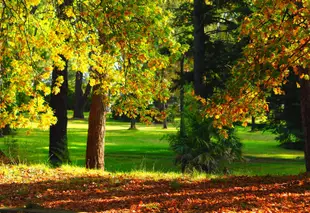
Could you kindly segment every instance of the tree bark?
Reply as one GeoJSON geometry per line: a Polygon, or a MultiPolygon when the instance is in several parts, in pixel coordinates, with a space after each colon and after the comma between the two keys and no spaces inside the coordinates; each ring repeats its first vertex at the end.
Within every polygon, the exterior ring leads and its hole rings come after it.
{"type": "Polygon", "coordinates": [[[6,125],[5,126],[5,127],[1,129],[0,130],[0,137],[2,133],[3,136],[4,135],[10,135],[12,132],[13,131],[9,124],[8,124],[6,125]]]}
{"type": "Polygon", "coordinates": [[[185,137],[185,128],[184,111],[184,87],[185,83],[184,68],[184,55],[183,55],[180,62],[180,117],[181,115],[180,122],[180,135],[182,138],[185,137]]]}
{"type": "Polygon", "coordinates": [[[255,118],[253,115],[251,118],[251,132],[254,132],[256,127],[255,118]]]}
{"type": "Polygon", "coordinates": [[[107,112],[106,107],[104,101],[105,95],[101,94],[97,94],[95,91],[99,88],[96,85],[93,90],[92,100],[91,105],[89,117],[88,136],[87,140],[86,161],[86,168],[93,169],[99,169],[104,170],[104,152],[105,136],[106,116],[107,112]]]}
{"type": "Polygon", "coordinates": [[[78,71],[77,73],[76,71],[75,86],[75,104],[74,109],[73,118],[77,118],[84,119],[83,109],[80,105],[83,97],[82,85],[83,79],[83,73],[78,71]]]}
{"type": "MultiPolygon", "coordinates": [[[[304,134],[305,144],[304,151],[306,170],[308,172],[310,172],[310,81],[302,79],[301,82],[301,112],[302,122],[304,134]]],[[[309,74],[310,74],[309,70],[308,73],[309,74]]]]}
{"type": "Polygon", "coordinates": [[[84,109],[87,99],[87,98],[90,93],[91,87],[89,83],[88,83],[84,93],[83,95],[82,85],[83,77],[83,73],[81,72],[76,72],[75,89],[75,104],[74,109],[73,118],[78,119],[84,119],[84,109]]]}
{"type": "Polygon", "coordinates": [[[130,126],[129,130],[136,130],[137,129],[136,124],[136,119],[132,118],[131,117],[130,126]]]}
{"type": "MultiPolygon", "coordinates": [[[[168,128],[167,123],[167,117],[165,117],[163,121],[163,129],[167,129],[168,128]]],[[[167,103],[162,103],[162,112],[166,112],[165,111],[167,107],[167,103]]]]}
{"type": "Polygon", "coordinates": [[[193,14],[194,30],[194,86],[195,94],[205,98],[206,94],[206,89],[203,80],[203,75],[205,67],[204,58],[205,60],[205,46],[204,19],[204,11],[205,1],[203,0],[194,0],[194,10],[193,14]]]}
{"type": "Polygon", "coordinates": [[[57,119],[57,124],[50,126],[49,143],[50,141],[49,148],[49,159],[50,163],[54,166],[59,166],[64,163],[70,163],[69,155],[67,137],[67,109],[68,109],[67,105],[68,83],[68,61],[63,57],[61,58],[66,62],[65,70],[59,70],[56,66],[52,73],[52,88],[55,86],[56,80],[59,76],[62,76],[64,80],[60,88],[60,92],[57,94],[52,93],[51,96],[50,107],[54,110],[54,114],[57,119]]]}

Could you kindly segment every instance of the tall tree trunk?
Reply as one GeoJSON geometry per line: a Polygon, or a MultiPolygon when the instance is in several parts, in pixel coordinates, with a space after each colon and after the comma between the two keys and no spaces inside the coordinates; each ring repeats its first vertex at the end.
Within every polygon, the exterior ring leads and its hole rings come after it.
{"type": "MultiPolygon", "coordinates": [[[[304,151],[306,170],[308,172],[310,172],[310,81],[302,79],[301,82],[301,112],[302,122],[304,134],[305,144],[304,151]]],[[[309,75],[310,73],[310,72],[308,73],[309,75]]]]}
{"type": "MultiPolygon", "coordinates": [[[[163,121],[163,129],[167,129],[168,128],[167,123],[167,117],[165,117],[163,121]]],[[[165,111],[167,107],[167,103],[162,103],[163,107],[162,105],[162,112],[166,112],[165,111]]]]}
{"type": "Polygon", "coordinates": [[[64,70],[59,70],[56,66],[52,73],[52,88],[55,86],[56,80],[58,77],[62,76],[64,81],[60,88],[60,92],[56,95],[52,93],[51,97],[50,105],[54,112],[58,122],[50,127],[49,141],[50,142],[49,147],[49,159],[50,163],[54,166],[60,166],[61,164],[70,162],[69,157],[68,145],[67,138],[67,111],[68,107],[67,106],[68,84],[68,62],[62,55],[62,60],[65,60],[66,65],[64,70]]]}
{"type": "Polygon", "coordinates": [[[94,87],[93,92],[91,105],[89,117],[88,136],[87,140],[86,161],[86,168],[93,169],[100,169],[104,170],[104,150],[105,138],[106,116],[107,112],[105,103],[104,102],[105,95],[99,94],[94,93],[98,89],[98,85],[94,87]]]}
{"type": "Polygon", "coordinates": [[[130,126],[129,130],[136,130],[137,129],[136,124],[136,119],[132,118],[131,117],[130,126]]]}
{"type": "Polygon", "coordinates": [[[76,71],[75,86],[75,104],[74,109],[73,118],[78,118],[82,119],[84,118],[83,109],[80,104],[82,99],[83,99],[82,83],[83,81],[83,73],[78,71],[77,73],[76,71]]]}
{"type": "Polygon", "coordinates": [[[88,95],[90,94],[91,88],[90,84],[88,83],[85,90],[84,94],[83,95],[82,84],[83,78],[83,74],[82,72],[78,72],[76,73],[75,88],[75,104],[74,109],[73,118],[80,119],[84,119],[84,109],[87,99],[88,95]]]}
{"type": "Polygon", "coordinates": [[[182,138],[185,137],[185,129],[184,112],[184,88],[185,84],[184,67],[184,58],[185,56],[183,55],[180,62],[180,112],[181,116],[180,121],[180,135],[182,138]]]}
{"type": "Polygon", "coordinates": [[[256,127],[255,118],[253,115],[251,118],[251,130],[253,133],[256,129],[255,130],[256,127]]]}
{"type": "Polygon", "coordinates": [[[203,0],[194,0],[194,10],[193,14],[194,30],[194,86],[195,94],[205,98],[206,94],[206,89],[203,80],[203,75],[205,67],[204,58],[205,60],[205,46],[204,19],[204,11],[205,1],[203,0]]]}

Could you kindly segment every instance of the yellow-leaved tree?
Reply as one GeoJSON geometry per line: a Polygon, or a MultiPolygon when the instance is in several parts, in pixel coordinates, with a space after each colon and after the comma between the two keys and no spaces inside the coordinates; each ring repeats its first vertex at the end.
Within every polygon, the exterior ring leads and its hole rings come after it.
{"type": "Polygon", "coordinates": [[[51,125],[50,141],[54,141],[50,148],[50,158],[55,156],[55,164],[60,164],[69,159],[66,140],[67,122],[66,104],[67,92],[67,74],[70,66],[70,71],[82,71],[89,70],[90,83],[93,88],[92,102],[89,123],[86,163],[88,168],[104,168],[104,149],[105,123],[107,108],[113,103],[114,97],[125,97],[122,107],[117,108],[118,113],[134,112],[131,116],[150,114],[156,117],[156,112],[146,107],[155,99],[165,102],[168,97],[169,82],[160,78],[159,74],[171,61],[172,56],[177,55],[179,46],[172,37],[172,30],[169,26],[170,14],[163,10],[160,6],[161,1],[139,0],[118,1],[106,0],[39,0],[9,1],[3,0],[0,4],[1,21],[0,26],[0,71],[0,128],[8,124],[17,127],[28,127],[34,124],[36,127],[47,128],[51,125]],[[51,108],[47,103],[45,97],[51,93],[51,108]],[[160,54],[161,49],[168,49],[170,54],[166,55],[160,54]],[[139,105],[139,112],[135,112],[135,108],[139,105]]]}

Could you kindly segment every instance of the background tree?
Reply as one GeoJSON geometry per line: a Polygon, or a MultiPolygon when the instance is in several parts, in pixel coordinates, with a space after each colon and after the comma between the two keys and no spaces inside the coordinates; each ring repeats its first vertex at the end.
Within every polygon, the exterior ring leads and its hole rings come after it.
{"type": "Polygon", "coordinates": [[[300,88],[297,88],[296,83],[299,79],[295,76],[289,76],[289,80],[286,84],[281,87],[285,94],[281,95],[277,95],[273,94],[267,99],[269,103],[269,113],[267,114],[267,118],[266,129],[271,129],[277,136],[276,138],[284,148],[287,148],[303,150],[304,148],[304,139],[303,135],[301,114],[300,99],[300,88]]]}
{"type": "Polygon", "coordinates": [[[233,70],[234,79],[230,83],[228,92],[216,96],[215,100],[222,100],[221,104],[216,106],[218,110],[213,110],[216,104],[209,104],[208,113],[217,118],[216,126],[223,125],[228,125],[237,120],[239,120],[250,115],[261,114],[263,109],[268,110],[268,105],[266,99],[272,90],[275,94],[283,94],[282,85],[288,83],[290,75],[295,75],[299,78],[296,84],[300,86],[301,108],[301,113],[305,143],[305,154],[306,170],[310,171],[310,132],[308,124],[309,122],[309,87],[309,44],[310,40],[309,33],[309,1],[267,1],[257,1],[253,3],[254,11],[250,16],[245,18],[241,30],[241,35],[249,37],[250,43],[243,51],[243,56],[233,70]]]}
{"type": "MultiPolygon", "coordinates": [[[[192,47],[187,55],[193,55],[194,63],[194,67],[193,72],[184,73],[183,60],[180,66],[182,78],[181,79],[182,85],[186,82],[193,82],[193,90],[187,86],[187,92],[191,92],[199,98],[187,101],[185,105],[181,104],[185,111],[181,115],[181,128],[177,135],[168,138],[172,149],[177,153],[176,161],[181,165],[183,173],[187,168],[190,170],[196,169],[208,172],[219,171],[224,161],[228,162],[230,158],[233,159],[240,159],[241,154],[241,145],[237,138],[233,134],[233,130],[226,130],[232,135],[225,139],[221,139],[220,133],[224,129],[218,130],[212,127],[212,119],[197,119],[206,115],[201,112],[204,104],[194,103],[201,98],[210,98],[215,91],[225,89],[225,83],[229,78],[230,67],[241,54],[241,49],[244,41],[238,42],[236,30],[240,19],[244,15],[241,8],[247,7],[242,1],[236,1],[232,3],[227,1],[215,2],[194,1],[194,4],[187,3],[180,6],[180,9],[175,11],[179,14],[176,19],[175,24],[184,34],[178,35],[178,38],[186,44],[190,39],[187,34],[191,32],[194,38],[192,47]],[[227,156],[221,159],[217,156],[224,156],[222,152],[225,152],[223,147],[232,150],[227,156]],[[214,144],[213,138],[217,141],[214,144]],[[193,28],[188,27],[193,24],[193,28]],[[204,128],[197,128],[201,126],[204,128]]],[[[181,98],[183,99],[184,85],[182,89],[181,98]]]]}
{"type": "Polygon", "coordinates": [[[82,72],[78,71],[77,73],[76,71],[75,82],[75,96],[74,105],[73,118],[80,119],[84,119],[84,111],[87,100],[88,97],[91,91],[91,87],[89,83],[87,83],[84,93],[82,88],[83,84],[83,76],[84,76],[82,72]]]}

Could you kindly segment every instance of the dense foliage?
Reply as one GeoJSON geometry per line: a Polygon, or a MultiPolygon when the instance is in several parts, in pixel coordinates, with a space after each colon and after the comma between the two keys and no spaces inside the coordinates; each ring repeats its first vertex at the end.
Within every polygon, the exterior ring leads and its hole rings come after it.
{"type": "Polygon", "coordinates": [[[301,117],[300,98],[300,88],[296,88],[296,79],[292,79],[295,77],[291,75],[290,81],[286,84],[281,87],[285,94],[281,95],[275,95],[273,94],[268,98],[270,111],[267,115],[267,120],[266,124],[265,129],[270,129],[277,135],[275,140],[278,140],[282,146],[286,148],[297,149],[304,150],[304,139],[303,134],[301,117]]]}
{"type": "Polygon", "coordinates": [[[226,172],[227,164],[237,160],[241,160],[242,156],[241,151],[242,146],[240,141],[236,136],[233,129],[228,130],[229,132],[227,139],[220,133],[219,129],[213,128],[212,119],[201,116],[201,105],[195,101],[195,99],[188,94],[186,97],[186,107],[184,111],[185,127],[185,135],[181,136],[180,131],[175,135],[168,135],[167,137],[170,144],[170,148],[176,153],[176,164],[181,165],[182,172],[190,172],[197,171],[210,173],[215,172],[226,172]]]}

